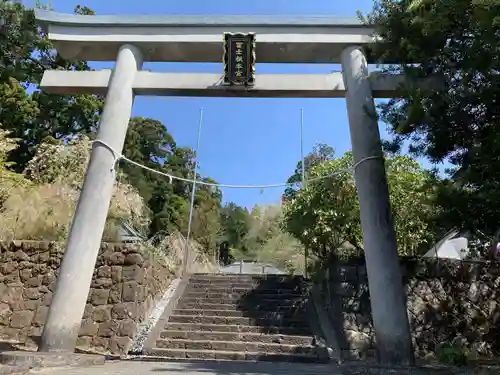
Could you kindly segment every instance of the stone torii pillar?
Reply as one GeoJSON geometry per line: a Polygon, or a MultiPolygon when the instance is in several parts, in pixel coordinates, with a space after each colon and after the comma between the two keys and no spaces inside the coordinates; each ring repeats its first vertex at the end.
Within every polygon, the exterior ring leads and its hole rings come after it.
{"type": "MultiPolygon", "coordinates": [[[[39,351],[50,352],[74,352],[83,314],[107,216],[115,180],[115,156],[112,151],[102,144],[94,143],[83,185],[72,223],[63,260],[61,265],[54,295],[42,335],[39,351]]],[[[100,121],[97,137],[119,153],[122,151],[131,114],[134,97],[133,84],[137,72],[142,66],[142,53],[133,45],[123,45],[119,50],[114,71],[111,77],[103,111],[100,121]]]]}
{"type": "Polygon", "coordinates": [[[367,61],[360,47],[347,47],[342,53],[341,61],[346,91],[346,99],[352,148],[355,164],[366,158],[375,157],[360,163],[354,171],[359,202],[372,313],[378,352],[380,362],[390,364],[414,364],[414,358],[401,271],[399,261],[394,226],[390,206],[388,188],[375,107],[369,80],[367,61]]]}

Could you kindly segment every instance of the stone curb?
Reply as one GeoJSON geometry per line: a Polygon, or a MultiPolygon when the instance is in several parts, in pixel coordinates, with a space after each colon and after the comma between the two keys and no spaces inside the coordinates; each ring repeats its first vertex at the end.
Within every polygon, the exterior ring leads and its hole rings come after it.
{"type": "Polygon", "coordinates": [[[0,365],[0,375],[24,375],[28,373],[30,369],[28,366],[16,366],[4,365],[0,365]]]}
{"type": "MultiPolygon", "coordinates": [[[[6,369],[10,367],[21,369],[24,373],[30,369],[60,367],[75,367],[99,365],[104,365],[105,361],[105,356],[75,353],[30,352],[12,351],[14,352],[4,352],[0,353],[0,361],[6,369]]],[[[3,373],[0,369],[0,374],[4,374],[3,373]]]]}

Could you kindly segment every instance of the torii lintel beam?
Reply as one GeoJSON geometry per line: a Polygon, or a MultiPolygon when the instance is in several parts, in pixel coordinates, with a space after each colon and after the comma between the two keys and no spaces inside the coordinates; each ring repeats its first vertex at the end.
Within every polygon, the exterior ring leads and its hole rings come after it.
{"type": "Polygon", "coordinates": [[[93,61],[115,61],[119,47],[125,44],[132,44],[141,49],[144,61],[169,62],[220,62],[222,57],[223,32],[255,32],[257,43],[257,62],[262,63],[340,63],[340,54],[348,46],[353,45],[366,46],[374,42],[373,28],[362,23],[356,17],[346,18],[323,16],[266,16],[232,15],[223,16],[211,15],[142,15],[138,16],[120,15],[101,15],[91,16],[68,14],[37,10],[36,15],[37,20],[47,32],[49,38],[61,55],[66,58],[93,61]]]}
{"type": "MultiPolygon", "coordinates": [[[[133,89],[136,95],[159,96],[233,97],[281,97],[340,98],[345,97],[346,90],[342,73],[320,74],[256,74],[256,84],[252,87],[244,87],[226,86],[221,84],[221,74],[199,73],[167,73],[143,71],[139,71],[134,78],[133,89]]],[[[106,94],[112,71],[107,69],[98,71],[70,71],[50,70],[45,72],[40,86],[44,91],[52,93],[93,94],[106,94]]],[[[371,73],[369,78],[374,98],[387,98],[394,97],[398,88],[403,82],[403,77],[378,73],[371,73]]]]}

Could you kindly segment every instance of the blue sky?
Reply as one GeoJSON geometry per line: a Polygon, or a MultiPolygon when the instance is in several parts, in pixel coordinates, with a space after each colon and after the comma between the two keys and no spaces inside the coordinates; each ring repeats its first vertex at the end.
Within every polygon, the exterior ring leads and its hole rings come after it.
{"type": "MultiPolygon", "coordinates": [[[[304,147],[307,154],[318,142],[330,144],[340,154],[350,149],[347,115],[344,99],[272,99],[137,97],[132,115],[155,118],[162,121],[180,146],[196,147],[199,108],[204,107],[204,118],[200,149],[198,155],[200,173],[213,178],[221,183],[261,185],[285,182],[293,171],[300,156],[300,110],[304,107],[304,147]]],[[[72,12],[77,4],[88,6],[98,14],[252,14],[279,15],[321,15],[354,16],[357,10],[368,12],[373,4],[371,0],[344,1],[326,0],[258,0],[246,1],[224,0],[144,0],[140,1],[122,0],[53,0],[49,2],[57,12],[72,12]]],[[[233,201],[240,205],[250,207],[256,204],[278,204],[282,188],[267,189],[262,192],[258,189],[227,189],[223,190],[224,202],[233,201]]],[[[257,64],[257,73],[327,73],[341,68],[337,65],[314,64],[257,64]]],[[[222,64],[201,64],[158,63],[145,64],[144,68],[159,71],[207,72],[218,73],[222,71],[222,64]]],[[[112,67],[112,63],[94,63],[93,68],[112,67]]],[[[382,137],[386,137],[385,126],[380,125],[382,137]]],[[[24,0],[23,4],[30,6],[35,2],[24,0]]]]}

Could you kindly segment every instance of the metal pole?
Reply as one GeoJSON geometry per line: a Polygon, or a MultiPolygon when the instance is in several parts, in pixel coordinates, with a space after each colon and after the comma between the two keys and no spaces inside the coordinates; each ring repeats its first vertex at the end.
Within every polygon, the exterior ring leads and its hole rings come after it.
{"type": "Polygon", "coordinates": [[[185,276],[187,270],[187,266],[189,251],[189,242],[191,234],[192,220],[194,204],[196,188],[196,183],[198,160],[198,154],[200,147],[201,132],[203,120],[203,108],[200,108],[199,123],[197,138],[197,143],[194,160],[193,175],[193,182],[191,196],[188,224],[186,239],[185,253],[184,253],[182,269],[182,276],[185,276]]]}
{"type": "MultiPolygon", "coordinates": [[[[301,120],[300,125],[301,147],[301,152],[302,174],[302,188],[306,188],[306,169],[304,155],[303,129],[304,121],[304,110],[305,109],[301,108],[301,120]]],[[[307,280],[307,266],[308,252],[307,248],[304,248],[304,276],[307,280]]]]}
{"type": "Polygon", "coordinates": [[[301,152],[302,172],[302,187],[305,187],[306,181],[306,174],[304,157],[304,153],[303,134],[304,114],[304,110],[305,109],[301,108],[301,121],[300,126],[301,146],[301,152]]]}

